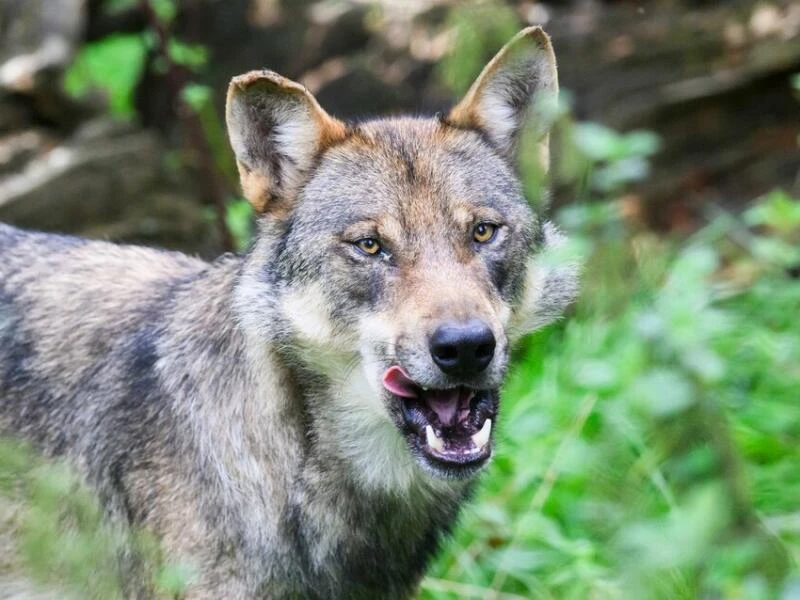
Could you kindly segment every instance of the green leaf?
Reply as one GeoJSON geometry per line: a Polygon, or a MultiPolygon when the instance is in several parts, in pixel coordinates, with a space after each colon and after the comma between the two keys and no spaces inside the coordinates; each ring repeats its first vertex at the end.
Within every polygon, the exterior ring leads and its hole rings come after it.
{"type": "Polygon", "coordinates": [[[573,142],[587,157],[597,162],[611,160],[622,155],[624,148],[623,140],[617,132],[599,123],[586,122],[576,124],[573,128],[573,142]]]}
{"type": "Polygon", "coordinates": [[[690,381],[678,371],[664,368],[655,368],[638,377],[634,383],[632,392],[635,403],[642,407],[655,417],[660,418],[672,416],[684,411],[695,403],[695,391],[690,381]]]}
{"type": "Polygon", "coordinates": [[[759,199],[757,203],[746,211],[743,216],[744,220],[750,225],[757,226],[766,226],[771,228],[783,235],[787,235],[800,231],[800,201],[794,199],[783,190],[777,189],[759,199]]]}
{"type": "Polygon", "coordinates": [[[586,360],[576,366],[574,374],[574,379],[576,384],[588,390],[599,391],[607,391],[613,389],[617,383],[617,370],[615,366],[612,362],[599,360],[586,360]]]}
{"type": "Polygon", "coordinates": [[[67,92],[76,97],[82,97],[93,90],[100,90],[107,96],[109,109],[113,115],[129,118],[134,115],[133,92],[139,81],[144,68],[146,50],[141,36],[134,34],[129,35],[113,35],[84,46],[76,57],[72,65],[65,74],[64,85],[67,92]]]}
{"type": "Polygon", "coordinates": [[[209,86],[198,84],[188,84],[181,90],[181,95],[184,102],[196,113],[200,112],[209,105],[213,98],[213,91],[209,86]]]}
{"type": "Polygon", "coordinates": [[[161,23],[165,25],[170,25],[176,17],[178,12],[178,6],[176,0],[147,0],[156,16],[161,23]]]}
{"type": "Polygon", "coordinates": [[[245,199],[236,199],[228,202],[226,208],[226,225],[232,236],[237,251],[243,251],[247,249],[251,242],[253,233],[252,229],[253,225],[253,213],[251,205],[245,199]]]}
{"type": "Polygon", "coordinates": [[[644,130],[637,130],[626,133],[623,138],[626,154],[628,156],[640,156],[642,157],[651,156],[657,153],[661,146],[661,141],[659,136],[655,132],[644,130]]]}
{"type": "Polygon", "coordinates": [[[648,176],[650,167],[648,161],[641,157],[634,156],[617,159],[605,166],[596,169],[592,176],[592,183],[595,188],[603,192],[612,192],[621,188],[628,184],[645,179],[648,176]]]}
{"type": "Polygon", "coordinates": [[[701,346],[696,346],[684,350],[681,356],[681,360],[684,366],[687,370],[696,374],[704,383],[714,383],[720,381],[724,376],[726,372],[726,366],[725,362],[720,355],[709,348],[701,346]]]}
{"type": "Polygon", "coordinates": [[[786,267],[790,267],[800,264],[800,247],[783,241],[774,237],[758,236],[754,236],[751,243],[751,250],[756,257],[766,262],[786,267]]]}
{"type": "Polygon", "coordinates": [[[188,44],[180,41],[172,37],[168,43],[168,53],[171,60],[175,63],[186,67],[195,71],[199,70],[207,64],[209,56],[208,50],[205,46],[197,44],[188,44]]]}

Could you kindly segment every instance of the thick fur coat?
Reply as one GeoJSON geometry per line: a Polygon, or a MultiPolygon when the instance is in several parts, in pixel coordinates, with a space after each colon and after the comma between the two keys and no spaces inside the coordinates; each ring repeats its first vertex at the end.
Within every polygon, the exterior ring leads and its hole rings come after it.
{"type": "Polygon", "coordinates": [[[65,456],[97,491],[111,516],[155,532],[170,556],[193,563],[197,574],[189,598],[406,598],[412,596],[442,536],[450,530],[478,472],[489,460],[510,345],[520,336],[556,318],[576,293],[575,269],[543,260],[543,253],[560,243],[560,234],[530,209],[513,168],[522,123],[531,119],[543,168],[549,161],[543,108],[558,90],[550,40],[534,27],[515,37],[486,68],[461,103],[445,118],[397,118],[345,125],[326,114],[303,87],[265,70],[234,78],[228,95],[228,126],[245,194],[259,214],[257,236],[249,253],[206,262],[177,253],[22,231],[0,224],[0,429],[32,441],[51,456],[65,456]],[[467,344],[479,325],[482,344],[467,344]]]}

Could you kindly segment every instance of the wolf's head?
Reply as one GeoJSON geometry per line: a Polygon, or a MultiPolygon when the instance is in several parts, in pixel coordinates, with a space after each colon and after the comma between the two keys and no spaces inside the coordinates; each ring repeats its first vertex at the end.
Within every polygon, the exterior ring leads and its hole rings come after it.
{"type": "Polygon", "coordinates": [[[329,430],[340,451],[380,465],[386,448],[369,445],[371,439],[409,456],[435,476],[463,477],[474,473],[492,454],[492,430],[498,414],[498,391],[507,369],[510,343],[517,337],[557,317],[574,295],[576,284],[572,269],[547,267],[540,259],[543,250],[558,243],[558,233],[531,210],[515,173],[515,157],[523,123],[529,120],[537,140],[535,151],[544,171],[549,161],[547,127],[540,108],[553,101],[558,88],[555,60],[548,37],[537,27],[522,31],[488,64],[463,99],[445,118],[391,118],[347,125],[329,116],[305,88],[269,71],[252,72],[232,80],[228,96],[227,121],[245,195],[261,216],[259,234],[240,287],[240,302],[247,327],[265,340],[278,340],[313,371],[336,383],[337,391],[320,410],[330,416],[329,430]]]}

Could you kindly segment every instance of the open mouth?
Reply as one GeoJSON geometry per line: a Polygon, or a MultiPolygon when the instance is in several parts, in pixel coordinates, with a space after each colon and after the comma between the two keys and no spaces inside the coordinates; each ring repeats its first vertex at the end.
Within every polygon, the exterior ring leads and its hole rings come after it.
{"type": "Polygon", "coordinates": [[[383,375],[383,386],[402,401],[401,410],[405,424],[412,435],[414,443],[428,461],[435,466],[447,468],[448,472],[459,471],[470,471],[482,465],[491,455],[491,432],[497,407],[497,390],[479,390],[461,386],[449,389],[426,389],[414,382],[400,366],[392,366],[383,375]]]}

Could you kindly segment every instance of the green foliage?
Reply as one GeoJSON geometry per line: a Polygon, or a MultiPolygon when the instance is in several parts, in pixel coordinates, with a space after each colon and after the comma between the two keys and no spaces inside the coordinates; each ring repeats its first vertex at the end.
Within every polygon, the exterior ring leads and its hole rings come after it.
{"type": "MultiPolygon", "coordinates": [[[[425,585],[424,598],[464,597],[443,592],[452,580],[490,597],[493,591],[525,597],[560,598],[751,598],[776,597],[790,582],[790,563],[800,557],[800,537],[792,523],[800,493],[800,406],[797,387],[800,380],[800,282],[779,270],[765,269],[751,285],[732,291],[722,268],[760,259],[725,244],[734,227],[728,227],[714,242],[668,243],[645,234],[592,232],[592,253],[585,270],[584,293],[568,321],[530,339],[506,388],[496,459],[477,501],[431,574],[433,585],[425,585]]],[[[790,209],[761,204],[755,215],[800,208],[800,202],[792,200],[790,209]]],[[[595,214],[584,214],[585,231],[598,220],[595,214]]]]}
{"type": "Polygon", "coordinates": [[[788,237],[800,230],[800,205],[783,190],[775,190],[766,196],[744,214],[745,220],[748,224],[767,227],[774,231],[782,237],[788,237]]]}
{"type": "Polygon", "coordinates": [[[236,251],[243,252],[249,248],[253,235],[253,222],[254,220],[252,207],[248,201],[242,198],[232,199],[226,204],[226,210],[225,221],[233,239],[236,251]]]}
{"type": "Polygon", "coordinates": [[[106,0],[102,5],[103,11],[109,14],[114,14],[129,9],[134,8],[141,0],[106,0]]]}
{"type": "Polygon", "coordinates": [[[197,118],[213,158],[215,165],[228,181],[231,187],[236,188],[238,184],[238,173],[224,126],[217,112],[213,100],[213,90],[207,86],[191,83],[185,86],[181,92],[181,98],[184,103],[194,114],[197,118]]]}
{"type": "Polygon", "coordinates": [[[67,92],[76,97],[81,97],[92,91],[101,91],[107,96],[110,113],[128,119],[134,117],[133,92],[144,68],[146,48],[141,36],[134,34],[129,35],[113,35],[86,45],[81,49],[71,66],[65,74],[64,85],[67,92]]]}
{"type": "MultiPolygon", "coordinates": [[[[665,240],[627,227],[613,198],[649,174],[649,158],[659,150],[659,139],[650,132],[619,133],[596,123],[575,123],[563,105],[553,119],[558,151],[552,178],[561,185],[578,185],[593,202],[573,202],[557,215],[579,253],[587,256],[581,298],[566,321],[532,337],[518,353],[515,368],[505,390],[496,456],[477,498],[423,585],[422,598],[787,598],[798,589],[800,548],[796,511],[800,494],[800,343],[800,282],[786,271],[800,266],[800,202],[779,190],[760,199],[739,219],[718,209],[711,224],[687,240],[665,240]]],[[[488,58],[485,35],[471,33],[491,26],[492,3],[486,3],[477,26],[470,8],[455,14],[457,49],[441,74],[448,85],[460,91],[488,58]]],[[[521,174],[529,195],[540,208],[541,176],[525,152],[521,153],[521,174]]]]}
{"type": "Polygon", "coordinates": [[[168,26],[176,19],[178,12],[178,4],[176,0],[148,0],[150,6],[159,21],[163,24],[168,26]]]}
{"type": "Polygon", "coordinates": [[[800,267],[800,205],[782,190],[775,190],[766,196],[754,206],[744,213],[744,219],[750,225],[759,227],[759,232],[748,237],[747,242],[753,254],[762,260],[773,265],[783,268],[800,267]]]}
{"type": "Polygon", "coordinates": [[[119,564],[136,565],[139,585],[162,598],[180,598],[195,575],[188,566],[165,563],[155,539],[143,532],[131,533],[108,523],[96,498],[64,464],[46,462],[28,447],[8,440],[0,440],[0,539],[5,555],[0,563],[0,581],[19,580],[24,577],[46,589],[56,590],[70,598],[114,599],[124,597],[119,576],[119,564]]]}
{"type": "Polygon", "coordinates": [[[168,42],[168,54],[171,60],[176,64],[184,66],[191,70],[198,71],[202,69],[206,64],[208,60],[208,50],[205,46],[197,44],[187,44],[175,38],[171,38],[168,42]]]}
{"type": "Polygon", "coordinates": [[[448,29],[453,32],[454,38],[451,50],[438,66],[440,78],[449,89],[456,94],[463,94],[469,87],[481,68],[497,50],[519,31],[519,20],[510,6],[487,3],[464,3],[451,11],[448,20],[448,29]]]}
{"type": "Polygon", "coordinates": [[[634,131],[623,134],[597,123],[583,122],[572,125],[569,129],[572,144],[575,150],[581,154],[584,163],[594,167],[591,175],[590,184],[593,189],[604,194],[612,193],[631,183],[645,179],[649,173],[648,158],[656,153],[661,145],[657,135],[649,131],[634,131]]]}

